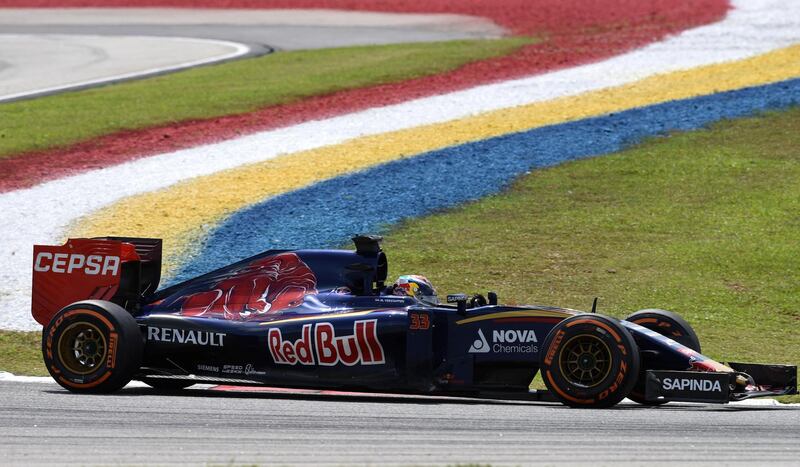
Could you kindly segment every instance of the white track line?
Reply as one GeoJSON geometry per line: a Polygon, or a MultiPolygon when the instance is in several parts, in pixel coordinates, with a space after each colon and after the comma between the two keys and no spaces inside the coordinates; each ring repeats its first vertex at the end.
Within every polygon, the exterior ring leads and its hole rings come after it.
{"type": "MultiPolygon", "coordinates": [[[[251,51],[250,47],[236,42],[208,39],[176,37],[157,37],[148,36],[140,38],[150,41],[160,39],[166,41],[188,42],[226,47],[232,49],[230,52],[205,58],[182,62],[168,66],[147,68],[139,71],[110,75],[101,78],[78,81],[56,86],[52,86],[15,93],[0,96],[0,102],[31,96],[85,87],[135,78],[139,78],[171,72],[232,59],[243,56],[251,51]]],[[[0,42],[3,37],[12,36],[17,37],[25,35],[17,34],[11,35],[0,35],[0,42]]],[[[104,36],[96,36],[101,40],[107,38],[104,36]]],[[[138,36],[126,36],[134,39],[138,36]]],[[[80,37],[90,37],[88,34],[80,37]]]]}
{"type": "Polygon", "coordinates": [[[629,83],[652,75],[711,64],[744,59],[800,42],[800,0],[735,0],[732,12],[720,22],[690,30],[635,51],[600,62],[528,78],[503,82],[326,119],[142,159],[49,182],[31,188],[0,194],[0,212],[4,216],[0,227],[0,329],[31,330],[41,328],[29,315],[32,248],[33,243],[51,244],[58,242],[69,224],[90,213],[126,197],[161,189],[191,178],[273,158],[280,155],[340,143],[350,139],[456,119],[488,111],[517,106],[629,83]]]}

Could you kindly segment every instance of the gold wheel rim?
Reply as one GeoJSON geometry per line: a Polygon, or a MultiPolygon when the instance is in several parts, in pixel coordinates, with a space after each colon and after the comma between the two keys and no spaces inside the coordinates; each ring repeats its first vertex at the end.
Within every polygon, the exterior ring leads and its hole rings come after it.
{"type": "Polygon", "coordinates": [[[598,337],[586,333],[572,338],[564,344],[563,349],[559,356],[559,364],[562,375],[573,385],[585,388],[592,388],[604,381],[611,371],[612,357],[610,349],[606,343],[598,337]]]}
{"type": "Polygon", "coordinates": [[[106,359],[108,350],[106,337],[96,325],[86,322],[80,322],[69,325],[59,338],[57,345],[59,359],[68,371],[80,375],[86,375],[97,370],[106,359]]]}

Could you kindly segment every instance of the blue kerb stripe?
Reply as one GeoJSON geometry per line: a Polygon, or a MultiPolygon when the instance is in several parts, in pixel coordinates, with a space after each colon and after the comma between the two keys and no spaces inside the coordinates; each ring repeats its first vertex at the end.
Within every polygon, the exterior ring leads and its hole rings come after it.
{"type": "Polygon", "coordinates": [[[354,233],[379,232],[404,219],[423,215],[498,192],[516,177],[533,169],[582,158],[616,152],[645,138],[673,131],[693,130],[717,121],[751,115],[760,111],[781,109],[800,104],[800,78],[772,84],[638,108],[614,114],[544,127],[443,149],[383,164],[370,169],[323,181],[302,189],[271,198],[235,214],[217,227],[202,245],[201,253],[183,266],[172,282],[184,280],[270,248],[321,248],[342,245],[354,233]]]}

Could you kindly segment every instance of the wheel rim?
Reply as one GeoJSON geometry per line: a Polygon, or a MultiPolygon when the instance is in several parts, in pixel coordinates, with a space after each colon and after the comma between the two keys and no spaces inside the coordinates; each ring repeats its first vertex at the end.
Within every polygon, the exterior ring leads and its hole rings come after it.
{"type": "Polygon", "coordinates": [[[81,375],[85,375],[94,372],[105,361],[107,354],[107,344],[105,336],[98,327],[93,324],[85,322],[78,322],[67,327],[60,337],[57,346],[59,359],[69,372],[81,375]]]}
{"type": "Polygon", "coordinates": [[[611,368],[612,356],[608,345],[599,338],[591,335],[579,335],[569,340],[564,346],[559,358],[559,362],[561,373],[571,384],[582,387],[589,388],[599,385],[609,375],[611,368]]]}

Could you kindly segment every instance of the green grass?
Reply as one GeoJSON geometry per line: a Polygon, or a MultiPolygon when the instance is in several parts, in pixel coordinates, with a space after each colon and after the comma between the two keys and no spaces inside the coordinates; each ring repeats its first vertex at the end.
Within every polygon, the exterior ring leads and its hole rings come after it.
{"type": "Polygon", "coordinates": [[[385,244],[393,274],[415,272],[429,276],[441,293],[498,291],[502,303],[541,303],[589,310],[593,297],[599,296],[599,312],[621,317],[639,309],[653,307],[678,311],[697,329],[704,353],[717,360],[800,364],[800,206],[800,108],[767,116],[717,124],[710,129],[655,139],[622,153],[562,165],[527,175],[502,194],[440,214],[407,222],[387,235],[385,244]]]}
{"type": "MultiPolygon", "coordinates": [[[[720,361],[800,364],[800,268],[796,267],[800,252],[800,108],[755,118],[719,123],[710,129],[658,138],[618,154],[565,164],[525,176],[504,193],[442,213],[404,223],[386,236],[385,247],[390,257],[392,274],[419,273],[429,276],[441,293],[498,291],[502,303],[542,303],[588,310],[595,295],[600,297],[599,312],[621,317],[642,308],[656,307],[680,312],[696,329],[705,354],[720,361]]],[[[0,369],[27,368],[23,373],[41,373],[38,336],[0,334],[0,369]],[[12,340],[19,348],[11,352],[5,350],[12,340]],[[29,339],[31,349],[21,349],[29,339]]],[[[799,396],[783,400],[800,402],[799,396]]]]}
{"type": "Polygon", "coordinates": [[[265,107],[343,90],[393,82],[450,71],[470,62],[508,54],[534,40],[519,37],[490,40],[469,40],[287,52],[200,68],[154,78],[31,100],[0,104],[0,158],[23,152],[63,146],[121,130],[142,128],[188,120],[242,113],[265,107]]]}
{"type": "Polygon", "coordinates": [[[41,344],[41,332],[20,332],[0,331],[0,371],[5,371],[19,375],[46,376],[48,373],[42,361],[41,344]]]}

